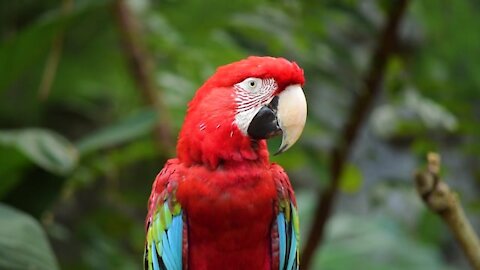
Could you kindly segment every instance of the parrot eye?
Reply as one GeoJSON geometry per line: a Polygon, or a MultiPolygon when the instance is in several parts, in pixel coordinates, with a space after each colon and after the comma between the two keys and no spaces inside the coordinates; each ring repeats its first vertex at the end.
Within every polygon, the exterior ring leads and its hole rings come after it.
{"type": "Polygon", "coordinates": [[[237,86],[245,90],[250,90],[248,91],[256,92],[260,89],[262,88],[262,79],[256,78],[248,78],[243,81],[237,84],[237,86]]]}

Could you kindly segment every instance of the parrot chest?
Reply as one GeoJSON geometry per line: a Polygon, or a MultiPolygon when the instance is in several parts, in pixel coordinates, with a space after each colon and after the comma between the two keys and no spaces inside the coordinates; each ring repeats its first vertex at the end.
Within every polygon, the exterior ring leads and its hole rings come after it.
{"type": "Polygon", "coordinates": [[[206,171],[194,173],[185,177],[177,192],[177,198],[187,213],[189,254],[189,264],[194,269],[269,269],[271,261],[271,227],[274,216],[274,205],[276,198],[276,189],[274,181],[268,170],[249,169],[235,171],[223,171],[215,173],[206,171]]]}

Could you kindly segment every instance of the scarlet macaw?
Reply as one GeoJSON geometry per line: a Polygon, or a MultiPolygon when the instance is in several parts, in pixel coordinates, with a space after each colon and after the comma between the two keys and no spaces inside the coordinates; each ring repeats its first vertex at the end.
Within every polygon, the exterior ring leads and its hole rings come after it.
{"type": "Polygon", "coordinates": [[[277,153],[284,152],[296,142],[302,132],[306,119],[306,101],[302,88],[304,81],[303,70],[295,63],[282,58],[264,57],[251,57],[220,67],[198,90],[190,103],[177,143],[177,158],[170,159],[155,179],[149,201],[146,222],[147,232],[144,259],[144,269],[190,269],[194,270],[237,269],[298,269],[298,253],[299,225],[294,194],[287,175],[280,166],[269,161],[269,154],[265,139],[282,134],[282,143],[277,153]]]}

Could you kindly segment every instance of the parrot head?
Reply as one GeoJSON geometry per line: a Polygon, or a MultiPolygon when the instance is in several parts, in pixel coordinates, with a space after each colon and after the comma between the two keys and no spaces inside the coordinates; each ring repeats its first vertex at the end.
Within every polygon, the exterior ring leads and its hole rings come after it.
{"type": "Polygon", "coordinates": [[[177,153],[180,160],[188,164],[206,164],[214,168],[226,162],[249,160],[268,162],[268,151],[265,140],[277,135],[282,135],[282,142],[276,154],[284,152],[294,144],[300,136],[306,121],[307,107],[305,98],[302,88],[304,81],[303,71],[298,65],[283,58],[263,57],[252,57],[220,67],[197,91],[193,99],[189,104],[184,124],[180,133],[177,148],[177,153]]]}

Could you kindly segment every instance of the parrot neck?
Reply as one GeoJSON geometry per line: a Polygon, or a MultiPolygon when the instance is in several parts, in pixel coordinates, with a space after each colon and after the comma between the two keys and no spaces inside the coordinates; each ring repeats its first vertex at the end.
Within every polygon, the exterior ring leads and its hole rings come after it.
{"type": "Polygon", "coordinates": [[[212,169],[216,169],[220,166],[234,166],[238,164],[251,163],[255,163],[269,165],[269,155],[267,145],[265,140],[252,140],[246,136],[235,126],[231,124],[222,124],[210,125],[203,123],[198,123],[194,128],[190,125],[185,124],[180,134],[177,146],[177,153],[179,160],[187,166],[196,165],[206,165],[212,169]]]}

